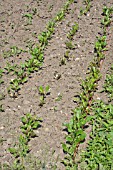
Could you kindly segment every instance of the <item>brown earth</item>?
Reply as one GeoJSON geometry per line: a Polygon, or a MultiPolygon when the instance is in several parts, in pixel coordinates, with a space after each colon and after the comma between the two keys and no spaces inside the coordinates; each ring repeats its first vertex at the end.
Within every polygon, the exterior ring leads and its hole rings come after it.
{"type": "MultiPolygon", "coordinates": [[[[85,16],[78,17],[80,12],[80,7],[84,7],[81,0],[72,4],[68,13],[63,20],[59,23],[55,29],[55,33],[49,43],[45,51],[44,58],[44,63],[42,67],[39,71],[32,74],[27,83],[23,85],[20,91],[20,95],[14,99],[7,94],[7,89],[9,81],[14,77],[10,74],[5,73],[3,76],[4,84],[0,85],[1,90],[0,91],[5,94],[5,99],[1,101],[5,111],[0,113],[0,162],[12,164],[12,157],[8,150],[8,148],[12,146],[18,141],[18,137],[20,133],[21,117],[30,111],[33,114],[37,115],[43,119],[41,128],[36,131],[38,136],[30,141],[31,154],[37,158],[37,160],[41,160],[42,164],[41,165],[45,164],[46,170],[51,170],[53,165],[57,165],[57,170],[64,170],[65,168],[61,162],[64,156],[61,143],[65,142],[65,137],[66,133],[62,124],[65,122],[69,122],[72,110],[76,105],[73,101],[74,96],[80,91],[80,81],[86,77],[87,68],[89,64],[93,59],[94,55],[94,44],[96,40],[96,36],[100,35],[102,31],[100,27],[102,9],[104,5],[110,6],[113,5],[112,0],[98,0],[100,1],[93,0],[90,12],[85,16]],[[62,58],[66,50],[65,43],[67,40],[66,36],[74,22],[79,23],[79,30],[74,37],[73,43],[75,44],[75,49],[71,51],[70,58],[66,63],[66,65],[59,66],[62,58]],[[50,95],[46,96],[44,107],[39,107],[39,97],[38,88],[41,84],[43,86],[50,85],[50,95]],[[55,101],[59,94],[63,95],[61,101],[55,101]],[[59,80],[55,79],[55,73],[60,74],[61,78],[59,80]]],[[[7,62],[14,64],[22,63],[27,59],[31,57],[29,52],[23,52],[17,56],[7,58],[3,59],[3,52],[9,50],[11,46],[16,46],[25,50],[29,50],[28,46],[36,44],[38,40],[37,36],[41,31],[45,30],[47,22],[56,15],[66,1],[64,0],[47,0],[43,1],[39,0],[23,0],[19,1],[9,0],[1,0],[0,4],[0,49],[1,53],[0,58],[0,66],[3,70],[7,62]],[[27,13],[32,13],[35,7],[37,11],[35,15],[33,15],[32,23],[30,26],[26,17],[22,17],[27,13]]],[[[113,61],[113,23],[110,28],[108,28],[108,50],[106,53],[106,58],[103,63],[101,71],[102,73],[102,81],[99,82],[99,91],[101,88],[105,78],[105,74],[113,61]]],[[[97,92],[96,96],[102,98],[101,97],[97,92]]]]}

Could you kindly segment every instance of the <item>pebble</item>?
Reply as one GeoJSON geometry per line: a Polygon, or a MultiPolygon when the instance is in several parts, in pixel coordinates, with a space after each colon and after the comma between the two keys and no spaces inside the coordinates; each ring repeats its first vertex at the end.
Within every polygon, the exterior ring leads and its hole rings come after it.
{"type": "Polygon", "coordinates": [[[97,100],[100,100],[100,97],[97,97],[97,100]]]}
{"type": "Polygon", "coordinates": [[[48,132],[49,130],[49,128],[45,128],[45,131],[48,132]]]}
{"type": "Polygon", "coordinates": [[[76,58],[75,61],[81,60],[80,59],[80,58],[76,58]]]}
{"type": "Polygon", "coordinates": [[[0,130],[3,130],[4,128],[4,126],[2,126],[1,125],[0,130]]]}

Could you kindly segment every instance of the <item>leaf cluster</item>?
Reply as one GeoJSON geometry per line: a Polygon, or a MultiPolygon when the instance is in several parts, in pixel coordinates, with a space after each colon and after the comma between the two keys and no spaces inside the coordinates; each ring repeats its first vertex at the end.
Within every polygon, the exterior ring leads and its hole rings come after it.
{"type": "Polygon", "coordinates": [[[110,70],[110,71],[106,76],[105,82],[103,88],[104,86],[104,91],[108,93],[109,95],[110,102],[112,99],[113,101],[113,64],[110,70]]]}
{"type": "Polygon", "coordinates": [[[80,11],[80,15],[86,15],[89,10],[90,12],[91,4],[91,0],[84,0],[85,8],[86,9],[81,8],[80,11]]]}
{"type": "MultiPolygon", "coordinates": [[[[77,165],[75,162],[75,158],[77,153],[77,149],[80,143],[84,142],[86,135],[84,128],[85,129],[86,122],[87,123],[91,122],[92,119],[95,120],[90,114],[90,113],[92,110],[91,105],[92,107],[94,92],[96,91],[98,82],[101,77],[100,72],[100,68],[99,70],[101,60],[102,60],[104,55],[103,52],[104,51],[107,49],[105,48],[107,44],[106,41],[106,35],[104,34],[100,37],[98,37],[98,39],[96,43],[95,44],[95,48],[94,46],[95,52],[94,61],[90,63],[89,67],[88,68],[88,75],[85,80],[82,81],[81,86],[82,91],[81,93],[77,95],[77,99],[78,107],[73,110],[73,115],[69,123],[65,124],[68,134],[66,137],[66,143],[65,143],[62,145],[63,149],[66,154],[65,158],[64,158],[63,162],[67,169],[77,169],[77,165]]],[[[86,2],[89,3],[89,1],[86,2]]],[[[93,165],[92,162],[91,165],[93,165]]],[[[87,161],[89,160],[88,158],[87,161]]]]}
{"type": "Polygon", "coordinates": [[[11,57],[18,56],[25,50],[20,49],[16,46],[12,46],[11,48],[10,46],[10,50],[3,52],[3,57],[6,58],[11,57]]]}
{"type": "Polygon", "coordinates": [[[112,159],[113,157],[113,118],[113,105],[109,104],[106,104],[101,101],[96,101],[92,107],[93,117],[92,122],[93,130],[91,134],[91,139],[88,144],[88,146],[85,152],[82,153],[82,162],[85,162],[85,166],[84,169],[92,170],[101,169],[106,169],[111,170],[113,165],[112,159]]]}
{"type": "Polygon", "coordinates": [[[50,88],[48,84],[45,88],[42,86],[41,85],[38,89],[40,96],[40,104],[38,105],[43,106],[45,104],[45,100],[46,96],[50,93],[50,88]]]}
{"type": "MultiPolygon", "coordinates": [[[[39,44],[35,47],[31,47],[30,49],[30,53],[32,57],[32,58],[26,61],[24,62],[26,63],[21,64],[17,71],[15,71],[17,78],[16,78],[12,81],[11,81],[9,86],[8,89],[9,94],[11,94],[11,96],[16,96],[15,93],[16,91],[17,93],[20,89],[20,85],[25,83],[27,81],[27,77],[31,75],[30,74],[34,72],[34,71],[38,71],[41,67],[43,63],[44,59],[44,49],[47,47],[48,43],[48,42],[51,38],[54,32],[54,27],[55,27],[57,22],[62,20],[67,10],[71,2],[72,4],[73,0],[68,0],[65,4],[63,8],[60,12],[57,13],[56,17],[52,19],[52,20],[48,22],[47,27],[46,26],[47,30],[46,31],[42,31],[38,36],[39,44]]],[[[32,19],[32,15],[30,14],[25,14],[25,18],[26,17],[31,20],[32,19]]],[[[16,68],[11,67],[10,69],[9,67],[7,68],[9,72],[14,70],[16,68]]],[[[17,47],[15,50],[17,51],[17,47]]],[[[14,49],[13,50],[14,52],[14,49]]]]}
{"type": "Polygon", "coordinates": [[[35,135],[34,130],[40,127],[41,125],[41,121],[43,120],[35,116],[32,116],[31,113],[27,113],[26,116],[25,116],[21,118],[22,124],[21,128],[22,132],[22,133],[19,137],[19,141],[17,145],[15,145],[15,147],[7,149],[9,150],[9,151],[15,158],[13,165],[13,169],[17,170],[16,169],[20,170],[21,169],[25,169],[24,160],[25,156],[26,157],[30,150],[28,145],[28,141],[29,142],[31,138],[36,137],[36,133],[35,135]]]}
{"type": "Polygon", "coordinates": [[[101,22],[105,28],[106,27],[109,26],[111,22],[111,19],[110,19],[113,12],[113,7],[108,8],[106,5],[103,9],[103,15],[104,17],[101,22]]]}
{"type": "Polygon", "coordinates": [[[79,27],[78,23],[75,22],[67,36],[68,39],[72,40],[73,38],[73,37],[77,31],[78,31],[79,27]]]}

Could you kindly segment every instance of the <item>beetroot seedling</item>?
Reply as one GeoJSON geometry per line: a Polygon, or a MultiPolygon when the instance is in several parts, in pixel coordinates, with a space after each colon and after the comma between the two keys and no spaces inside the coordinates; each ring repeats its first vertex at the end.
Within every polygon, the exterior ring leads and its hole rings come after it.
{"type": "Polygon", "coordinates": [[[65,57],[62,57],[59,65],[62,66],[62,65],[66,65],[66,61],[65,57]]]}
{"type": "Polygon", "coordinates": [[[75,48],[71,41],[68,41],[64,44],[66,44],[66,48],[71,50],[75,49],[75,48]]]}
{"type": "Polygon", "coordinates": [[[0,104],[0,112],[4,112],[3,104],[0,104]]]}
{"type": "Polygon", "coordinates": [[[33,14],[29,13],[25,14],[24,17],[26,17],[28,19],[27,24],[27,25],[31,25],[32,24],[33,14]]]}
{"type": "Polygon", "coordinates": [[[50,94],[50,88],[48,84],[45,88],[42,86],[41,86],[38,88],[40,96],[40,104],[38,105],[43,106],[45,103],[45,99],[48,94],[50,94]]]}
{"type": "Polygon", "coordinates": [[[73,39],[73,37],[78,30],[79,28],[78,23],[75,22],[73,26],[72,27],[72,28],[69,33],[68,32],[67,38],[71,40],[73,39]]]}

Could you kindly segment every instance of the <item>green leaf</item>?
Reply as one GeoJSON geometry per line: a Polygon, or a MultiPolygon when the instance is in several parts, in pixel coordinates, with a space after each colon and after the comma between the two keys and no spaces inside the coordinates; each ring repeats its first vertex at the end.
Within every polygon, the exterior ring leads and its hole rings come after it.
{"type": "Polygon", "coordinates": [[[41,85],[39,88],[39,92],[40,94],[44,94],[44,89],[41,85]]]}
{"type": "Polygon", "coordinates": [[[34,122],[32,127],[33,129],[37,129],[40,125],[39,121],[35,121],[37,122],[34,122]]]}
{"type": "Polygon", "coordinates": [[[73,138],[69,135],[66,137],[66,141],[71,143],[72,141],[73,143],[73,138]]]}
{"type": "Polygon", "coordinates": [[[26,77],[25,76],[22,80],[22,84],[23,83],[27,82],[28,78],[26,77]]]}
{"type": "Polygon", "coordinates": [[[68,152],[68,148],[66,144],[62,144],[62,149],[63,147],[64,152],[68,152]]]}
{"type": "Polygon", "coordinates": [[[24,125],[25,123],[26,125],[27,121],[26,117],[22,117],[21,120],[24,125]]]}
{"type": "Polygon", "coordinates": [[[15,148],[10,148],[8,149],[10,153],[15,155],[17,153],[17,149],[15,148]]]}
{"type": "Polygon", "coordinates": [[[47,87],[46,85],[45,91],[46,89],[46,93],[48,93],[50,89],[49,85],[47,87]]]}
{"type": "Polygon", "coordinates": [[[40,101],[43,102],[44,102],[44,96],[42,96],[44,95],[40,96],[40,101]]]}

